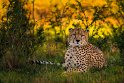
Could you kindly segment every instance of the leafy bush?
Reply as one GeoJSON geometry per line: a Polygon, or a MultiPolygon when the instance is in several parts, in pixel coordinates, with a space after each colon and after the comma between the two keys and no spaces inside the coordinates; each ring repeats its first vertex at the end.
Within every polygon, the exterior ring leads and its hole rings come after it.
{"type": "Polygon", "coordinates": [[[122,63],[123,66],[124,64],[124,30],[123,29],[124,27],[122,27],[124,26],[120,27],[117,29],[112,29],[114,30],[114,34],[113,39],[114,41],[117,45],[120,51],[120,55],[122,63]]]}
{"type": "Polygon", "coordinates": [[[7,67],[12,68],[16,66],[20,63],[22,64],[25,60],[27,60],[30,55],[32,55],[35,49],[34,47],[36,42],[35,39],[33,32],[34,24],[33,22],[30,22],[30,18],[26,16],[28,14],[28,10],[25,9],[24,6],[26,3],[26,1],[18,0],[9,0],[9,4],[7,8],[7,13],[6,17],[3,17],[7,20],[3,20],[1,24],[2,24],[0,30],[1,28],[0,33],[0,55],[4,57],[2,58],[5,58],[5,63],[7,67]]]}

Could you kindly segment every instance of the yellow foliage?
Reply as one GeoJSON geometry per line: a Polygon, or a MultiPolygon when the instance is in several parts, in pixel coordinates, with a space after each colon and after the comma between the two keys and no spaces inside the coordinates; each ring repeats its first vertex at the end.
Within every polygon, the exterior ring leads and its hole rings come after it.
{"type": "Polygon", "coordinates": [[[92,36],[97,39],[98,38],[100,37],[97,35],[92,36]]]}
{"type": "Polygon", "coordinates": [[[103,35],[104,31],[103,27],[102,29],[101,27],[98,31],[98,36],[101,36],[99,37],[104,38],[106,36],[103,35]]]}
{"type": "Polygon", "coordinates": [[[80,0],[84,6],[104,6],[102,5],[106,4],[106,0],[80,0]]]}
{"type": "Polygon", "coordinates": [[[1,20],[2,16],[6,14],[6,8],[8,7],[6,7],[9,3],[8,4],[8,0],[0,0],[0,18],[1,20]]]}
{"type": "Polygon", "coordinates": [[[117,13],[119,9],[116,3],[117,2],[112,2],[111,7],[112,7],[111,11],[114,13],[117,13]]]}
{"type": "Polygon", "coordinates": [[[98,27],[94,27],[94,26],[89,28],[89,36],[93,36],[95,38],[100,38],[98,37],[105,38],[107,36],[111,36],[112,34],[112,30],[110,26],[106,24],[104,24],[104,26],[99,28],[99,30],[98,27]],[[98,31],[96,30],[97,28],[98,30],[98,31]],[[97,33],[97,34],[96,35],[96,33],[97,33]]]}
{"type": "Polygon", "coordinates": [[[95,26],[89,28],[89,36],[91,36],[95,34],[96,30],[95,31],[94,33],[94,27],[95,26]]]}
{"type": "MultiPolygon", "coordinates": [[[[51,29],[52,25],[49,24],[49,22],[44,21],[48,18],[42,18],[41,15],[46,15],[44,14],[53,15],[48,13],[52,10],[53,11],[57,10],[56,9],[56,7],[54,10],[53,5],[58,4],[58,8],[60,9],[63,8],[64,5],[69,2],[70,3],[76,4],[76,1],[74,0],[34,0],[35,2],[34,3],[34,10],[35,8],[34,15],[35,19],[37,22],[37,24],[34,29],[35,29],[35,32],[41,25],[45,25],[43,26],[45,31],[47,32],[49,29],[49,33],[52,35],[56,34],[55,33],[53,29],[51,29]]],[[[88,17],[88,23],[92,23],[91,22],[93,18],[94,9],[93,11],[93,9],[89,10],[88,10],[83,13],[78,10],[75,10],[71,8],[69,8],[68,11],[65,12],[70,15],[71,14],[72,14],[72,18],[69,20],[68,21],[68,17],[62,18],[61,23],[63,24],[61,24],[62,26],[56,26],[53,28],[57,31],[55,32],[58,33],[60,32],[60,27],[61,27],[63,31],[64,30],[67,35],[68,33],[68,29],[71,28],[76,28],[73,25],[73,24],[78,25],[84,29],[85,29],[84,24],[87,24],[86,19],[80,20],[77,19],[77,14],[78,16],[80,12],[80,16],[81,14],[83,17],[85,12],[87,19],[88,17]],[[74,12],[74,14],[71,13],[74,12]]],[[[89,36],[93,36],[95,38],[100,38],[98,37],[105,38],[103,37],[112,35],[112,31],[110,27],[112,26],[110,26],[105,23],[101,23],[102,27],[99,29],[98,30],[98,32],[97,32],[96,27],[97,29],[98,27],[95,26],[100,25],[100,21],[98,21],[97,20],[96,25],[95,25],[91,27],[89,27],[89,36]],[[98,33],[99,34],[95,34],[97,33],[98,33]]],[[[78,0],[81,1],[82,6],[87,7],[91,6],[95,7],[93,6],[98,6],[100,7],[106,4],[107,4],[106,0],[78,0]]],[[[8,3],[7,1],[9,0],[0,0],[0,19],[6,12],[6,8],[2,8],[2,3],[5,2],[3,3],[8,3]]],[[[113,1],[111,5],[111,10],[113,13],[117,13],[118,11],[118,7],[114,1],[113,1]]],[[[109,22],[115,26],[117,26],[118,23],[119,25],[118,21],[110,17],[110,18],[105,19],[105,21],[109,22]]],[[[25,8],[29,9],[31,12],[32,14],[33,10],[32,3],[33,0],[30,0],[29,1],[27,5],[25,5],[25,8]]],[[[123,20],[122,19],[118,19],[120,23],[123,23],[123,20]]],[[[106,13],[108,13],[107,11],[106,13]]]]}
{"type": "Polygon", "coordinates": [[[55,26],[56,33],[60,33],[60,26],[55,26]]]}
{"type": "Polygon", "coordinates": [[[92,2],[93,4],[91,5],[96,6],[102,6],[108,3],[106,3],[106,0],[105,0],[92,0],[91,4],[92,2]]]}

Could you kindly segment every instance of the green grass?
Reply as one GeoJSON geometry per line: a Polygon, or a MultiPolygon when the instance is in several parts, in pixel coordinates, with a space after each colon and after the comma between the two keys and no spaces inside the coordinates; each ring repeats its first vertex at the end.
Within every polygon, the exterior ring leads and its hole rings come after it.
{"type": "MultiPolygon", "coordinates": [[[[89,71],[85,73],[65,73],[65,71],[62,67],[58,66],[44,65],[37,65],[25,64],[20,67],[16,69],[12,69],[12,70],[6,68],[2,69],[0,65],[0,83],[124,83],[124,66],[120,66],[121,62],[120,59],[119,54],[115,54],[107,57],[107,62],[108,66],[103,69],[99,70],[92,69],[89,71]]],[[[45,54],[40,52],[40,51],[35,54],[38,60],[46,60],[55,62],[59,62],[63,61],[63,54],[62,54],[55,56],[50,56],[42,55],[45,54]]]]}
{"type": "Polygon", "coordinates": [[[90,71],[86,73],[64,73],[66,72],[62,69],[64,68],[59,67],[49,66],[44,66],[34,65],[34,66],[26,68],[13,70],[1,70],[0,73],[0,83],[123,83],[124,81],[124,67],[122,66],[115,66],[107,67],[99,71],[93,71],[95,72],[90,71]]]}

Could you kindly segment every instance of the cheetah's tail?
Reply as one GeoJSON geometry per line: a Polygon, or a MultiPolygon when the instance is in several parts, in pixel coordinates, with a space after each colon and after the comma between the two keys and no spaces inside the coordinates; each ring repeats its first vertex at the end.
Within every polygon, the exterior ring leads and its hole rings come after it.
{"type": "Polygon", "coordinates": [[[34,60],[30,60],[29,63],[33,64],[46,65],[54,65],[61,66],[61,63],[55,63],[50,61],[46,61],[34,60]]]}

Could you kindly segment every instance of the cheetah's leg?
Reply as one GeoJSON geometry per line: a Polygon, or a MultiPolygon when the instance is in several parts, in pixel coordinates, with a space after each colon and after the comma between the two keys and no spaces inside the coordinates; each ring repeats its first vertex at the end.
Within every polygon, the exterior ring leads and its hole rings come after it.
{"type": "Polygon", "coordinates": [[[84,66],[79,66],[78,68],[78,72],[87,72],[89,70],[87,65],[82,65],[84,66]]]}

